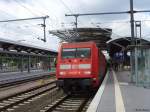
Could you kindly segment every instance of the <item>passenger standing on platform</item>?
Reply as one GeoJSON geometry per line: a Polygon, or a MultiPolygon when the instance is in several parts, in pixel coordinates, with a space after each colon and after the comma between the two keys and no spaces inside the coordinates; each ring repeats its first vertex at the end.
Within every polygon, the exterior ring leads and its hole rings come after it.
{"type": "Polygon", "coordinates": [[[119,63],[115,62],[115,71],[118,71],[118,64],[119,63]]]}

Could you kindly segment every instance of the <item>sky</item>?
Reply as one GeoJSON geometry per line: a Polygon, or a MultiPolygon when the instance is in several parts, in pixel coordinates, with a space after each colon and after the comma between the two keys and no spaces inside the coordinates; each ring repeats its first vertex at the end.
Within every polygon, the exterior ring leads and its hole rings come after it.
{"type": "MultiPolygon", "coordinates": [[[[43,29],[40,25],[44,22],[41,19],[37,20],[33,20],[13,22],[4,23],[0,22],[0,38],[8,39],[22,43],[25,43],[42,47],[54,50],[58,50],[58,47],[60,42],[59,38],[49,34],[48,31],[50,30],[54,30],[71,28],[75,27],[74,22],[75,18],[73,17],[66,17],[65,14],[82,13],[91,13],[106,12],[129,11],[130,6],[129,4],[130,0],[0,0],[0,21],[2,20],[15,19],[26,18],[39,17],[48,15],[50,17],[46,19],[46,32],[47,42],[41,42],[43,41],[39,40],[43,38],[43,29]]],[[[113,31],[112,36],[113,39],[118,38],[129,36],[130,36],[130,16],[127,14],[122,14],[120,15],[113,15],[89,16],[79,17],[78,19],[79,23],[79,27],[93,27],[112,28],[113,31]]],[[[150,26],[150,13],[138,13],[140,14],[135,14],[135,20],[139,20],[142,21],[142,38],[144,38],[150,40],[150,30],[149,32],[150,26]]],[[[150,8],[150,0],[134,0],[134,9],[137,10],[149,10],[150,8]]]]}

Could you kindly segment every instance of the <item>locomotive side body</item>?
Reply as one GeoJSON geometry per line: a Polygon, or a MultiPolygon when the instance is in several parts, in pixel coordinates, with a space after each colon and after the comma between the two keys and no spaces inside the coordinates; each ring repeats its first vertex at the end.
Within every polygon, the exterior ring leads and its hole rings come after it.
{"type": "Polygon", "coordinates": [[[78,43],[65,43],[61,45],[58,55],[56,71],[57,82],[57,86],[58,86],[64,89],[70,90],[75,87],[79,89],[80,88],[94,88],[98,87],[100,83],[104,76],[104,73],[106,69],[106,61],[104,56],[101,51],[97,48],[95,43],[93,42],[80,42],[78,43]]]}

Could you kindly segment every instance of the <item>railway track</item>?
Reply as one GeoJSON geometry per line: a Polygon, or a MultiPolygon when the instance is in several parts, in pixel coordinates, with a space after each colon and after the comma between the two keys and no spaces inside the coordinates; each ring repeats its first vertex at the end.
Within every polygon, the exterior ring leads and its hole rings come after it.
{"type": "Polygon", "coordinates": [[[4,112],[7,111],[5,112],[9,111],[14,110],[14,108],[21,104],[26,102],[27,104],[29,100],[30,101],[35,99],[39,96],[43,95],[48,92],[54,90],[52,89],[56,89],[55,81],[51,81],[53,82],[47,83],[47,84],[36,87],[33,88],[22,92],[18,93],[14,95],[9,96],[2,99],[0,99],[0,112],[4,112]]]}
{"type": "Polygon", "coordinates": [[[29,82],[38,80],[43,79],[50,77],[54,77],[54,75],[50,76],[51,75],[46,75],[44,76],[34,77],[22,79],[14,80],[15,79],[12,80],[4,81],[0,83],[0,89],[3,88],[7,87],[11,87],[21,84],[29,82]]]}
{"type": "Polygon", "coordinates": [[[91,97],[91,95],[81,94],[72,94],[68,95],[65,95],[61,97],[51,104],[46,106],[44,109],[40,110],[40,112],[80,112],[84,109],[85,111],[85,107],[89,101],[91,97]]]}

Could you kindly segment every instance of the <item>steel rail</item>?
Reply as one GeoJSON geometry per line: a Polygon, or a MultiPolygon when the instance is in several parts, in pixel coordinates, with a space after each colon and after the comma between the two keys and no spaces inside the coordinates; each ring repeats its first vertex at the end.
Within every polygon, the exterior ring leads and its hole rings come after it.
{"type": "Polygon", "coordinates": [[[81,112],[85,106],[88,101],[89,101],[89,97],[85,98],[85,99],[79,107],[76,112],[81,112]]]}
{"type": "MultiPolygon", "coordinates": [[[[48,107],[50,108],[44,111],[46,112],[50,112],[55,111],[56,108],[57,110],[57,106],[58,108],[61,104],[69,99],[72,99],[73,97],[73,101],[77,102],[76,101],[78,102],[80,100],[81,100],[81,104],[80,102],[78,106],[77,104],[77,107],[72,107],[71,109],[72,109],[76,112],[81,112],[91,97],[90,96],[86,96],[86,97],[82,95],[81,97],[81,95],[77,96],[74,96],[74,94],[69,94],[67,95],[60,99],[59,98],[57,102],[56,100],[56,104],[55,102],[51,107],[48,107]]],[[[69,111],[69,110],[62,110],[65,111],[69,111]]],[[[66,108],[61,108],[64,109],[66,108]]],[[[73,110],[70,110],[71,111],[73,110]]]]}
{"type": "MultiPolygon", "coordinates": [[[[11,87],[19,84],[24,84],[25,83],[34,81],[47,78],[48,77],[50,76],[48,75],[43,75],[45,76],[32,77],[28,79],[24,79],[10,82],[6,82],[6,80],[4,83],[0,84],[0,89],[3,88],[7,87],[11,87]]],[[[51,75],[50,77],[52,77],[51,75]]]]}
{"type": "Polygon", "coordinates": [[[47,110],[44,112],[49,112],[53,111],[57,106],[58,108],[58,104],[59,105],[63,102],[69,97],[71,96],[69,95],[65,95],[67,96],[64,96],[61,100],[56,103],[51,107],[47,110]]]}
{"type": "Polygon", "coordinates": [[[5,97],[0,99],[0,103],[1,102],[5,100],[9,99],[13,97],[17,97],[18,96],[26,93],[29,92],[40,89],[40,88],[53,84],[57,82],[55,81],[51,81],[53,82],[50,82],[46,84],[34,87],[21,92],[19,92],[15,94],[5,97]]]}
{"type": "Polygon", "coordinates": [[[26,97],[20,100],[5,106],[1,108],[0,107],[0,111],[4,111],[7,110],[7,109],[19,104],[30,99],[31,99],[44,93],[54,89],[57,88],[55,84],[54,86],[50,87],[51,88],[45,89],[45,90],[34,94],[28,97],[26,97]]]}

